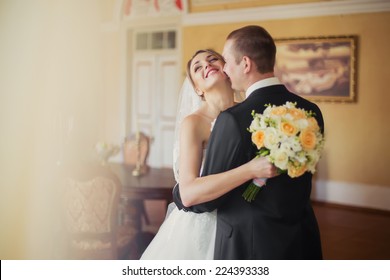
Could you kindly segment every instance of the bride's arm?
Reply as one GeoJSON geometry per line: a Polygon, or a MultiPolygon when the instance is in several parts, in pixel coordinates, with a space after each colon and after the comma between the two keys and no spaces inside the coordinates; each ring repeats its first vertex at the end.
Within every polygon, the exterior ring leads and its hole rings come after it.
{"type": "Polygon", "coordinates": [[[203,152],[203,147],[202,126],[193,118],[188,118],[182,122],[180,137],[180,147],[179,182],[181,201],[184,206],[188,207],[213,200],[220,197],[231,190],[252,179],[258,177],[268,178],[276,175],[276,168],[264,158],[255,159],[243,165],[225,172],[206,176],[200,178],[200,169],[202,164],[203,152]]]}

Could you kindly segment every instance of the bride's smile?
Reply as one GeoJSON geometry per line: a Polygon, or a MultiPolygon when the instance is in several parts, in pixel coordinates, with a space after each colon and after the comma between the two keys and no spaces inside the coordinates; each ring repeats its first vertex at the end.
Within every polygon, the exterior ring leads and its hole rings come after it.
{"type": "Polygon", "coordinates": [[[214,74],[219,71],[218,69],[214,68],[209,68],[211,69],[206,72],[206,77],[204,78],[208,78],[210,75],[214,74]]]}

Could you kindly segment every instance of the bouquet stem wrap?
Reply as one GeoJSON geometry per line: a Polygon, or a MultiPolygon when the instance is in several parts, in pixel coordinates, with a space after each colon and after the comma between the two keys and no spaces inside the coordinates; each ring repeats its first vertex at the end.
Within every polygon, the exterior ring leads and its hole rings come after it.
{"type": "Polygon", "coordinates": [[[252,202],[255,198],[258,193],[261,189],[266,183],[267,178],[256,178],[252,180],[252,181],[248,186],[243,194],[243,196],[248,202],[252,202]]]}

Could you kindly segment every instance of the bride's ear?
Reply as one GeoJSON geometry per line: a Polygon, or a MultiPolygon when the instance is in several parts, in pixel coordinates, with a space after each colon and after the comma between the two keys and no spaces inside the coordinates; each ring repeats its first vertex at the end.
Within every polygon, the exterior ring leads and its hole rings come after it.
{"type": "Polygon", "coordinates": [[[204,97],[204,92],[197,88],[195,88],[195,91],[197,95],[203,99],[204,97]]]}

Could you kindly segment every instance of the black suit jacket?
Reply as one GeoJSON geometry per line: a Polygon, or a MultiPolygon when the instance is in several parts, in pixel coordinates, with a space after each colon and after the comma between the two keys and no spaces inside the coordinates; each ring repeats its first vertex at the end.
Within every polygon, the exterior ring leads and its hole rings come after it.
{"type": "MultiPolygon", "coordinates": [[[[250,181],[215,200],[186,208],[181,203],[179,187],[174,188],[174,200],[177,206],[186,210],[200,213],[218,209],[216,241],[214,259],[322,259],[322,253],[318,225],[310,201],[310,195],[312,187],[312,174],[308,172],[303,175],[294,179],[285,174],[269,179],[266,184],[258,194],[255,200],[250,203],[243,199],[242,194],[250,181]]],[[[256,90],[243,102],[221,113],[217,119],[208,144],[202,176],[223,172],[239,166],[249,161],[255,157],[257,149],[251,142],[251,134],[247,131],[253,118],[251,114],[252,109],[261,114],[265,108],[264,104],[282,105],[289,101],[297,103],[297,107],[313,111],[320,127],[324,132],[324,124],[321,112],[318,106],[301,97],[290,92],[282,85],[275,85],[256,90]]]]}

